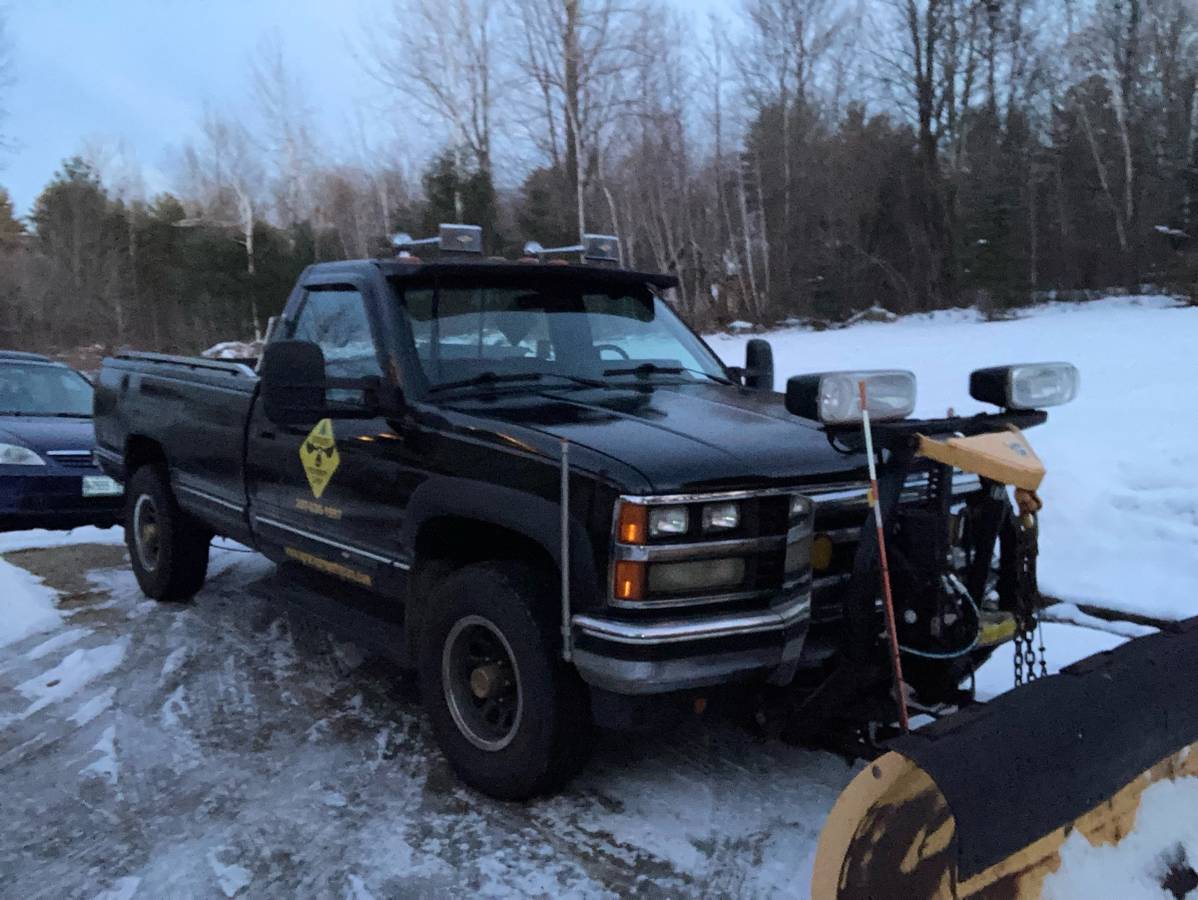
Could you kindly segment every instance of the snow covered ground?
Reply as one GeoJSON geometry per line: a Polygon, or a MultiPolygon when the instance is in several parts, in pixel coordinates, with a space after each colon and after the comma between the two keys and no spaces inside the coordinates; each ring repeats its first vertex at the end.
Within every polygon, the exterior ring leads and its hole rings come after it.
{"type": "MultiPolygon", "coordinates": [[[[1079,304],[1056,303],[1037,308],[1012,321],[984,322],[975,311],[956,310],[822,332],[793,329],[764,335],[774,344],[777,387],[782,390],[789,375],[838,369],[903,368],[916,372],[919,392],[917,416],[943,416],[950,406],[962,414],[986,408],[968,396],[968,375],[973,368],[1017,362],[1072,361],[1081,371],[1081,393],[1075,403],[1051,410],[1048,425],[1029,431],[1029,438],[1049,470],[1041,492],[1046,505],[1042,516],[1040,578],[1044,591],[1067,601],[1169,619],[1198,615],[1198,316],[1198,307],[1183,307],[1166,297],[1133,297],[1079,304]]],[[[710,336],[712,347],[730,364],[743,364],[746,336],[710,336]]]]}
{"type": "MultiPolygon", "coordinates": [[[[560,797],[527,805],[495,803],[460,786],[436,750],[410,679],[246,591],[270,567],[261,557],[228,549],[215,550],[210,582],[191,605],[157,604],[142,597],[118,547],[64,544],[51,537],[54,548],[41,555],[9,557],[60,580],[84,579],[88,587],[56,591],[8,561],[0,565],[0,744],[0,897],[368,897],[457,895],[616,896],[635,892],[661,896],[797,896],[808,882],[822,819],[855,769],[836,757],[757,739],[731,724],[699,720],[665,734],[602,738],[588,771],[560,797]]],[[[8,536],[17,546],[37,545],[38,535],[8,536]]]]}

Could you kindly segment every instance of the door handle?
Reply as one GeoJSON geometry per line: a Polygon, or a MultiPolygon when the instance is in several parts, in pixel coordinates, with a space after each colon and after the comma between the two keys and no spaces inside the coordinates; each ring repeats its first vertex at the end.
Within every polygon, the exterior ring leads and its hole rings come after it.
{"type": "Polygon", "coordinates": [[[260,439],[267,440],[274,440],[276,436],[275,432],[271,431],[261,431],[258,436],[260,439]]]}

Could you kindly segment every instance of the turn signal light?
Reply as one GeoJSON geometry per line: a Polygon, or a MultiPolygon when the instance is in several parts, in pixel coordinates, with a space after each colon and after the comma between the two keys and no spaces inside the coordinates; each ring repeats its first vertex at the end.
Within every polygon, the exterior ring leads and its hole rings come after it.
{"type": "Polygon", "coordinates": [[[613,590],[615,598],[619,600],[642,600],[645,595],[646,567],[644,563],[635,561],[619,561],[616,563],[613,590]]]}
{"type": "Polygon", "coordinates": [[[648,510],[646,506],[626,502],[621,504],[617,528],[618,541],[625,544],[642,544],[646,541],[648,518],[648,510]]]}

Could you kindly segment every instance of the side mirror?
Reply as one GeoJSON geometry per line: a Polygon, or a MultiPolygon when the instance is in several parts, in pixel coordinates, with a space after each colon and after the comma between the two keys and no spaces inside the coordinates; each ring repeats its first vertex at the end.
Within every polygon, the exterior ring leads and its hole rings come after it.
{"type": "Polygon", "coordinates": [[[772,348],[769,342],[763,339],[757,338],[749,341],[746,347],[746,363],[744,373],[744,385],[750,389],[766,391],[772,391],[774,382],[774,364],[772,348]]]}
{"type": "Polygon", "coordinates": [[[300,425],[313,424],[325,416],[326,400],[326,379],[325,360],[320,346],[312,341],[276,340],[265,345],[260,370],[262,402],[265,414],[270,421],[280,425],[300,425]]]}

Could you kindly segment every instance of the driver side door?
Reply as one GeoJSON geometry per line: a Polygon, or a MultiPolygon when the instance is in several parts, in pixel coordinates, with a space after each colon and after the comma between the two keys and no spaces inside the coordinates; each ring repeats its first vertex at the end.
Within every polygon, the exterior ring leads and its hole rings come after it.
{"type": "MultiPolygon", "coordinates": [[[[397,457],[402,441],[384,415],[362,418],[326,418],[307,426],[279,425],[267,419],[259,402],[250,422],[247,444],[247,475],[255,533],[282,558],[365,589],[401,597],[409,562],[400,542],[403,510],[398,484],[401,465],[397,457]]],[[[376,319],[365,283],[350,281],[304,284],[304,294],[295,317],[280,329],[280,338],[316,342],[324,354],[328,379],[388,378],[381,347],[382,323],[376,319]]],[[[330,388],[326,402],[345,409],[363,401],[360,392],[330,388]]]]}

